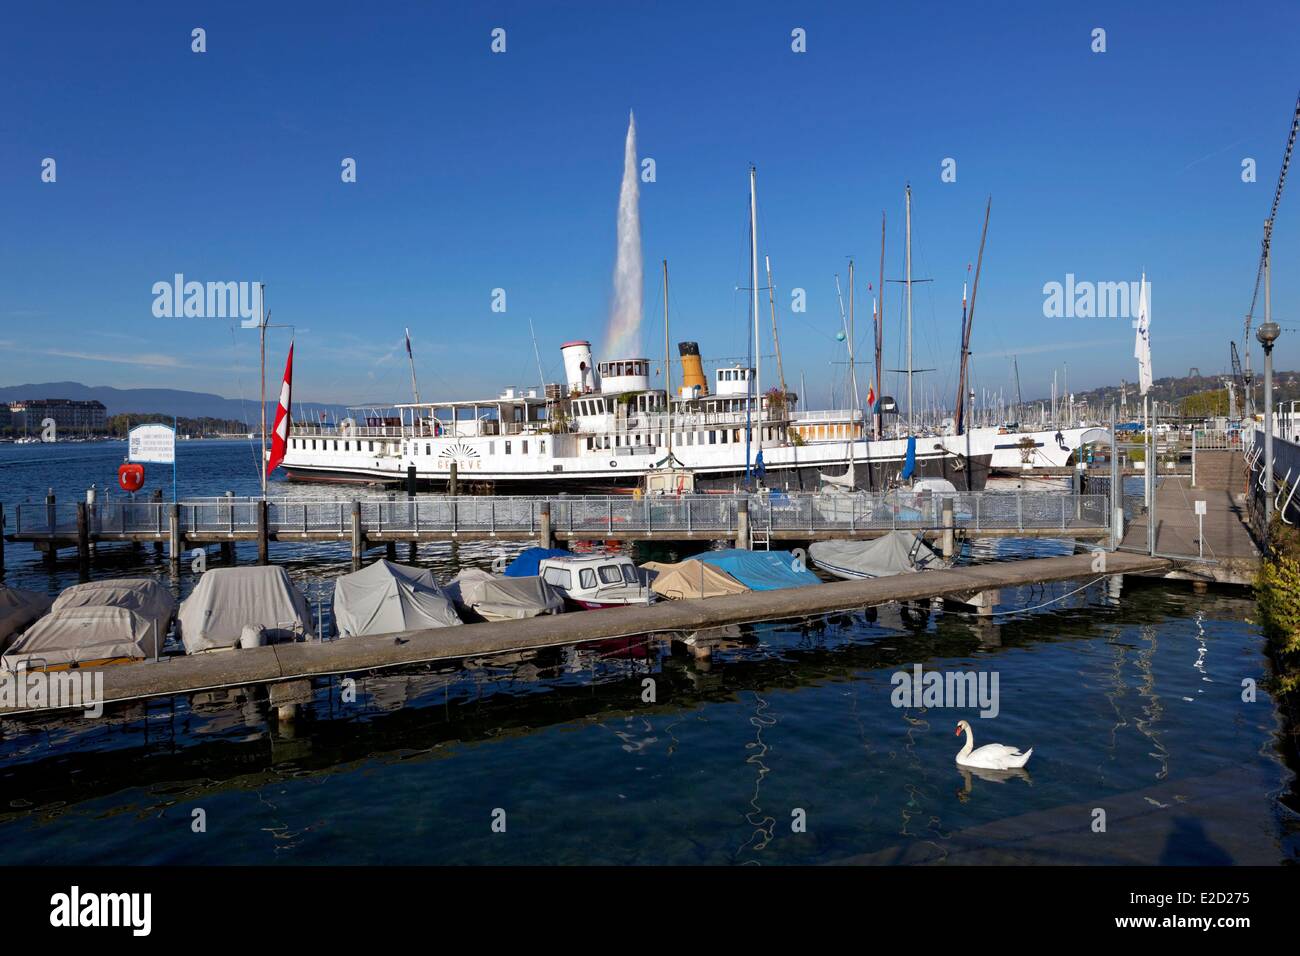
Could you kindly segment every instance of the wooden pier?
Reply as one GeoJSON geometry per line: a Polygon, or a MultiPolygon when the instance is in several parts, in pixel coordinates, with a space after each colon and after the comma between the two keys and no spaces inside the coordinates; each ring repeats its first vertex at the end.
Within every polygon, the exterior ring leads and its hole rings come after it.
{"type": "MultiPolygon", "coordinates": [[[[545,648],[662,633],[685,636],[704,629],[774,620],[806,618],[898,601],[916,601],[939,597],[972,602],[985,614],[991,612],[992,592],[1008,587],[1066,580],[1090,580],[1117,574],[1168,572],[1175,565],[1171,560],[1138,555],[1100,552],[1086,555],[994,563],[883,578],[691,600],[665,601],[653,605],[339,639],[220,651],[94,669],[103,676],[103,703],[113,703],[252,685],[273,685],[271,703],[290,708],[305,699],[312,678],[539,650],[545,648]],[[1100,555],[1105,568],[1096,567],[1100,555]]],[[[0,707],[0,716],[29,712],[34,708],[0,707]]]]}

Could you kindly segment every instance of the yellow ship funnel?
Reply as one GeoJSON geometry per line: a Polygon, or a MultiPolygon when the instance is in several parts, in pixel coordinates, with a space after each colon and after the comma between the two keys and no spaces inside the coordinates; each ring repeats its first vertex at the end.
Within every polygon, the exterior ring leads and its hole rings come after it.
{"type": "Polygon", "coordinates": [[[703,371],[697,342],[681,342],[678,347],[682,366],[682,373],[681,394],[688,397],[692,395],[705,396],[709,395],[709,387],[703,371]]]}

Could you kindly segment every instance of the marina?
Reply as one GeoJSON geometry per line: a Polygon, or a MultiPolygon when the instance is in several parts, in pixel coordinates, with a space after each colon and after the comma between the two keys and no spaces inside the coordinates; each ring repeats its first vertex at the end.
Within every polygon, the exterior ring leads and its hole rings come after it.
{"type": "Polygon", "coordinates": [[[1055,8],[853,8],[555,5],[262,8],[204,4],[183,12],[151,0],[106,12],[56,0],[62,18],[17,7],[5,18],[12,107],[0,180],[7,217],[0,353],[0,867],[11,937],[95,928],[94,938],[337,947],[349,932],[374,938],[419,880],[441,886],[440,913],[477,912],[517,873],[536,909],[608,911],[611,886],[627,897],[671,877],[678,895],[748,914],[755,880],[783,900],[870,883],[875,909],[923,930],[941,912],[964,938],[1024,941],[1148,929],[1243,930],[1283,926],[1300,837],[1300,337],[1294,324],[1293,215],[1284,191],[1300,130],[1290,51],[1300,12],[1100,9],[1086,21],[1055,8]],[[270,900],[267,917],[232,916],[230,901],[270,900]],[[312,915],[344,889],[347,907],[312,915]]]}

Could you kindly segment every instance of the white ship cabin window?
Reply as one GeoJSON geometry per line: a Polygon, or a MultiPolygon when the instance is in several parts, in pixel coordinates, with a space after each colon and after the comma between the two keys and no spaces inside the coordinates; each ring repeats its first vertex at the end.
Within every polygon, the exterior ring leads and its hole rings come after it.
{"type": "Polygon", "coordinates": [[[539,442],[539,452],[545,455],[546,447],[546,443],[544,439],[539,442]]]}
{"type": "Polygon", "coordinates": [[[511,441],[504,441],[504,453],[507,455],[511,454],[511,441]]]}
{"type": "Polygon", "coordinates": [[[709,440],[709,444],[716,444],[716,432],[712,430],[708,432],[709,440]]]}
{"type": "Polygon", "coordinates": [[[636,570],[631,564],[623,564],[621,567],[625,583],[636,585],[640,583],[636,570]]]}
{"type": "Polygon", "coordinates": [[[339,451],[339,445],[338,440],[333,440],[332,451],[339,451]]]}
{"type": "Polygon", "coordinates": [[[543,576],[544,581],[548,584],[567,590],[572,589],[572,576],[570,570],[561,568],[549,567],[543,576]]]}
{"type": "Polygon", "coordinates": [[[492,456],[495,452],[494,450],[495,448],[495,442],[491,440],[488,444],[488,454],[492,456]]]}
{"type": "Polygon", "coordinates": [[[524,439],[521,443],[521,454],[528,455],[528,441],[524,439]]]}
{"type": "Polygon", "coordinates": [[[583,568],[580,572],[580,586],[584,589],[590,589],[596,587],[596,578],[594,570],[590,568],[583,568]]]}
{"type": "Polygon", "coordinates": [[[601,565],[598,570],[601,582],[604,584],[621,584],[623,580],[622,574],[618,565],[610,564],[612,565],[601,565]]]}
{"type": "Polygon", "coordinates": [[[374,441],[368,441],[368,451],[373,452],[375,444],[374,441]]]}
{"type": "Polygon", "coordinates": [[[428,442],[425,445],[425,455],[427,456],[431,454],[431,446],[428,442]]]}

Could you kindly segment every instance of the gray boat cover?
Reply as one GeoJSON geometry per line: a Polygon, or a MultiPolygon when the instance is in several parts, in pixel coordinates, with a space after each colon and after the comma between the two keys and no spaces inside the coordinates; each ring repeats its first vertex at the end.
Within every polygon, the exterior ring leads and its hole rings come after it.
{"type": "Polygon", "coordinates": [[[51,607],[52,599],[45,595],[33,591],[11,588],[0,585],[0,653],[5,649],[19,632],[46,613],[51,607]]]}
{"type": "Polygon", "coordinates": [[[134,612],[146,620],[157,624],[160,634],[165,637],[171,621],[177,610],[177,603],[171,591],[154,578],[122,578],[80,584],[66,589],[54,601],[51,614],[79,608],[102,607],[120,607],[134,612]]]}
{"type": "Polygon", "coordinates": [[[476,568],[469,568],[460,572],[446,590],[455,602],[470,609],[489,621],[521,619],[562,611],[564,606],[563,595],[559,590],[547,584],[539,577],[498,577],[476,568]]]}
{"type": "Polygon", "coordinates": [[[454,626],[462,623],[450,597],[441,589],[430,571],[391,562],[381,559],[368,567],[337,579],[334,593],[334,616],[340,636],[389,633],[410,629],[454,626]]]}
{"type": "Polygon", "coordinates": [[[238,567],[206,570],[192,593],[181,603],[178,619],[180,635],[187,654],[238,646],[244,625],[263,625],[271,642],[315,637],[308,600],[292,582],[283,568],[278,566],[238,567]]]}
{"type": "Polygon", "coordinates": [[[942,559],[923,541],[917,542],[914,532],[895,531],[874,540],[866,541],[835,540],[815,542],[809,548],[810,559],[817,565],[834,574],[873,578],[913,572],[943,565],[942,559]],[[915,561],[912,556],[914,547],[915,561]]]}
{"type": "Polygon", "coordinates": [[[78,606],[50,612],[30,627],[5,654],[3,660],[5,669],[16,670],[24,664],[29,668],[117,658],[145,659],[155,657],[158,641],[166,637],[166,629],[157,626],[157,621],[126,607],[118,606],[78,606]]]}

